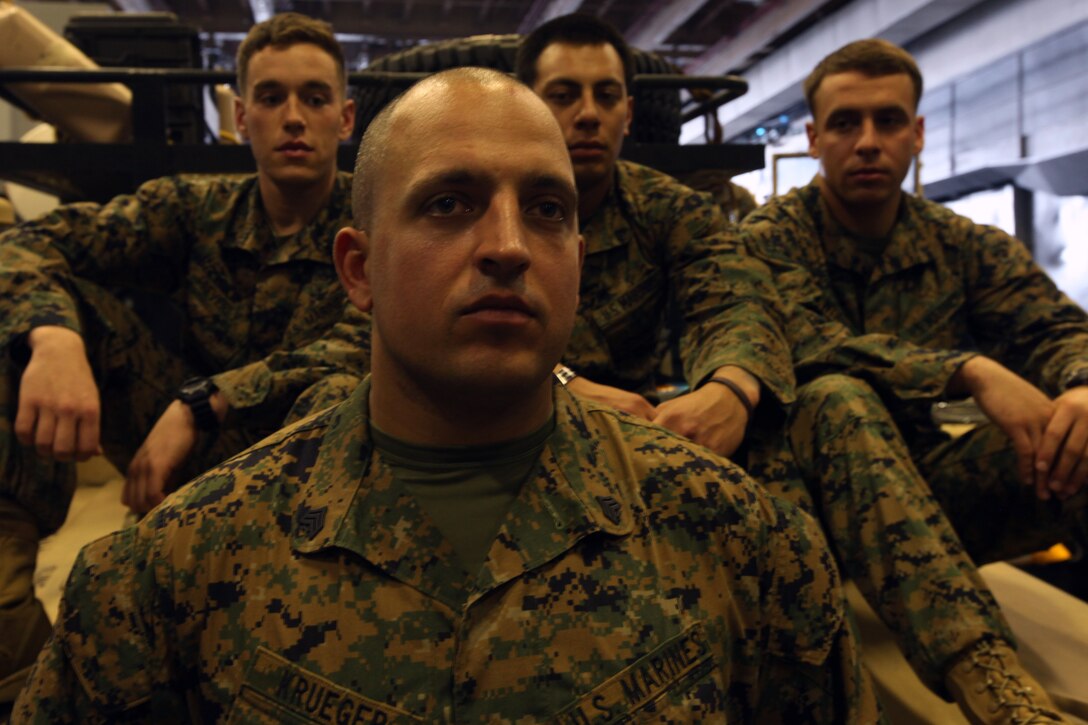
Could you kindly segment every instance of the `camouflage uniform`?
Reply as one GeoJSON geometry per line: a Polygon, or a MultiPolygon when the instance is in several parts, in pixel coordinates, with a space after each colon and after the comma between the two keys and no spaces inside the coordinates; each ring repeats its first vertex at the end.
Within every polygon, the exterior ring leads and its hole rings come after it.
{"type": "MultiPolygon", "coordinates": [[[[814,490],[808,506],[819,511],[846,575],[852,576],[885,621],[899,634],[907,656],[927,684],[941,693],[945,667],[958,652],[978,639],[1012,636],[968,555],[987,561],[1051,544],[1072,526],[1085,493],[1065,505],[1040,501],[1018,481],[1013,447],[996,426],[986,424],[953,441],[932,422],[929,407],[942,396],[953,373],[978,350],[1004,363],[1053,394],[1088,368],[1088,318],[1038,270],[1021,244],[997,229],[980,226],[934,203],[906,195],[887,247],[868,279],[853,271],[863,264],[844,251],[852,247],[813,184],[769,202],[746,220],[742,232],[749,249],[768,264],[784,300],[790,307],[788,330],[797,363],[798,399],[784,432],[789,459],[754,461],[752,476],[772,482],[792,480],[781,471],[789,467],[814,490]]],[[[776,491],[800,502],[809,496],[794,485],[794,491],[776,491]]]]}
{"type": "Polygon", "coordinates": [[[759,206],[755,198],[749,190],[731,180],[728,172],[723,169],[702,169],[679,176],[680,181],[691,188],[711,195],[721,208],[727,220],[736,225],[759,206]]]}
{"type": "Polygon", "coordinates": [[[27,357],[25,333],[40,325],[61,325],[79,332],[84,339],[102,400],[102,442],[107,456],[123,470],[186,376],[210,374],[231,405],[231,415],[215,441],[205,441],[185,471],[189,478],[278,428],[298,394],[332,370],[359,368],[359,349],[367,343],[357,332],[366,319],[347,304],[331,261],[331,243],[338,228],[350,224],[350,175],[339,173],[329,205],[306,228],[291,237],[276,238],[263,212],[256,177],[177,177],[154,180],[102,206],[85,203],[66,205],[38,220],[21,225],[0,236],[0,295],[5,301],[0,327],[0,492],[32,513],[43,536],[63,522],[74,484],[73,466],[42,460],[16,443],[12,431],[18,382],[27,357]],[[177,311],[160,326],[175,333],[171,340],[159,341],[120,296],[159,292],[165,302],[153,309],[177,311]]]}
{"type": "Polygon", "coordinates": [[[670,327],[667,312],[671,303],[678,312],[677,341],[686,379],[693,387],[707,378],[721,365],[739,365],[758,378],[780,403],[792,400],[793,380],[788,346],[781,332],[782,321],[776,295],[764,268],[741,250],[734,235],[727,233],[724,218],[710,196],[693,191],[660,172],[622,160],[616,165],[614,185],[600,208],[582,224],[586,247],[580,290],[579,314],[563,362],[592,381],[642,393],[652,390],[661,355],[660,332],[670,327]]]}
{"type": "Polygon", "coordinates": [[[54,638],[41,656],[15,709],[14,722],[79,723],[188,720],[240,722],[543,722],[871,722],[879,716],[870,684],[860,669],[843,611],[833,563],[815,523],[795,508],[765,494],[731,463],[653,425],[576,398],[556,387],[556,428],[492,544],[487,562],[473,575],[462,569],[447,542],[368,442],[368,383],[344,403],[283,431],[217,467],[177,493],[137,525],[92,544],[83,551],[67,587],[54,638]]]}

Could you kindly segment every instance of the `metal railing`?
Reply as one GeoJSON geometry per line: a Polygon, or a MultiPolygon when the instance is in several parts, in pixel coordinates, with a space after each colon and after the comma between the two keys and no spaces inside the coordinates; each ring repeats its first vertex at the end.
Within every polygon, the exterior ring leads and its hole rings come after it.
{"type": "MultiPolygon", "coordinates": [[[[39,144],[0,142],[0,177],[58,195],[67,200],[82,199],[103,200],[134,188],[147,179],[178,173],[212,173],[251,172],[255,164],[247,147],[219,144],[167,144],[167,87],[182,84],[210,85],[233,82],[236,76],[230,71],[187,69],[115,68],[91,69],[47,68],[0,69],[0,86],[22,83],[121,83],[132,91],[132,139],[129,143],[109,144],[83,143],[39,144]]],[[[728,169],[737,172],[763,167],[763,146],[732,145],[687,146],[627,143],[624,148],[624,157],[675,174],[702,168],[728,169]]],[[[688,98],[682,108],[682,123],[711,112],[748,91],[746,80],[733,76],[635,75],[632,92],[655,89],[700,89],[717,92],[707,98],[688,98]]],[[[407,88],[429,73],[359,71],[348,74],[348,84],[353,87],[380,86],[397,89],[407,88]]],[[[341,146],[337,164],[347,171],[353,167],[355,142],[341,146]]]]}

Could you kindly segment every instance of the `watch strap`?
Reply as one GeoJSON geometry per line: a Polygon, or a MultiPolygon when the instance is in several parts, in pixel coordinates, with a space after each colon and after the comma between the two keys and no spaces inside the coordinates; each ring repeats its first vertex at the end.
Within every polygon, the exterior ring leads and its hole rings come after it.
{"type": "Polygon", "coordinates": [[[210,396],[197,399],[186,403],[190,408],[193,414],[196,425],[199,430],[209,432],[218,430],[219,426],[218,418],[214,410],[211,405],[210,396]]]}
{"type": "Polygon", "coordinates": [[[210,378],[193,378],[184,382],[178,392],[177,398],[187,405],[193,413],[195,424],[199,430],[209,432],[219,430],[219,421],[209,399],[219,389],[210,378]]]}

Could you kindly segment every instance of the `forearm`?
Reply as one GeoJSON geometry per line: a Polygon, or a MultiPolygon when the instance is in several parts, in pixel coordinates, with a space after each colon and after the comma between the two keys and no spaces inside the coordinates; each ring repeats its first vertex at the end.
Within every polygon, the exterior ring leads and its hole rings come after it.
{"type": "Polygon", "coordinates": [[[963,350],[943,350],[924,347],[895,336],[881,333],[855,334],[844,325],[833,320],[815,319],[811,312],[797,310],[788,329],[795,356],[795,371],[799,385],[828,374],[843,374],[863,379],[884,393],[904,401],[939,399],[955,392],[956,386],[949,387],[953,378],[966,361],[970,360],[977,353],[963,350]]]}
{"type": "Polygon", "coordinates": [[[1080,374],[1088,374],[1088,314],[1059,289],[1033,259],[1022,243],[999,229],[971,224],[963,219],[966,230],[961,234],[967,263],[967,288],[970,292],[970,328],[977,337],[980,348],[1051,395],[1057,395],[1068,387],[1068,381],[1080,374]]]}
{"type": "Polygon", "coordinates": [[[952,398],[973,396],[985,379],[987,370],[991,370],[995,362],[981,355],[975,355],[964,361],[949,379],[946,388],[946,396],[952,398]]]}
{"type": "Polygon", "coordinates": [[[41,255],[12,243],[10,233],[0,240],[0,299],[4,299],[3,314],[0,318],[0,345],[8,345],[15,339],[38,326],[62,326],[78,332],[81,328],[77,306],[61,281],[69,276],[66,265],[55,253],[41,255]]]}
{"type": "Polygon", "coordinates": [[[229,428],[240,423],[276,426],[280,424],[301,392],[331,375],[347,374],[362,379],[369,370],[370,347],[369,316],[355,311],[345,316],[319,339],[299,349],[276,352],[262,359],[241,367],[216,374],[212,377],[230,412],[223,420],[229,428]]]}
{"type": "Polygon", "coordinates": [[[717,381],[718,384],[722,384],[734,394],[741,398],[745,408],[753,411],[758,407],[761,397],[762,386],[759,379],[743,368],[733,365],[726,365],[717,369],[707,381],[708,383],[717,381]],[[724,380],[729,381],[732,385],[720,383],[724,380]]]}
{"type": "Polygon", "coordinates": [[[696,388],[723,366],[741,367],[757,379],[780,404],[787,404],[794,399],[794,380],[791,350],[784,331],[785,311],[766,266],[749,253],[744,243],[737,236],[722,232],[702,242],[708,247],[704,255],[689,258],[681,276],[674,281],[677,308],[684,311],[680,341],[680,351],[689,385],[696,388]]]}
{"type": "Polygon", "coordinates": [[[742,371],[755,381],[754,404],[765,392],[782,406],[794,401],[795,387],[793,368],[788,346],[780,330],[768,318],[745,311],[734,321],[722,320],[712,323],[701,346],[697,337],[684,342],[682,354],[687,378],[693,388],[697,388],[726,368],[742,371]]]}
{"type": "MultiPolygon", "coordinates": [[[[906,401],[920,399],[937,399],[945,395],[950,378],[973,353],[961,350],[945,350],[923,347],[891,334],[859,332],[849,325],[825,280],[821,282],[814,271],[824,264],[804,242],[790,237],[776,225],[764,220],[758,223],[746,224],[744,238],[749,250],[767,265],[779,293],[785,316],[785,332],[791,351],[798,386],[827,374],[839,373],[863,379],[886,394],[906,401]]],[[[802,228],[791,230],[798,235],[815,232],[802,228]]]]}

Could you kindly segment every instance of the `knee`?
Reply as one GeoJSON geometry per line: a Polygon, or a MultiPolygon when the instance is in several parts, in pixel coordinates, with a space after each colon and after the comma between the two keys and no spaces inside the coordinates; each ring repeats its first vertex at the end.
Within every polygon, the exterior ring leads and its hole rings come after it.
{"type": "Polygon", "coordinates": [[[876,406],[883,407],[882,401],[874,389],[866,382],[850,376],[837,374],[823,376],[801,386],[797,392],[796,410],[850,410],[867,409],[876,406]]]}
{"type": "Polygon", "coordinates": [[[795,449],[809,451],[812,456],[817,451],[827,452],[833,450],[851,451],[862,450],[887,452],[889,444],[901,447],[901,435],[893,418],[874,388],[865,382],[845,375],[827,375],[800,387],[788,424],[788,435],[795,449]]]}
{"type": "Polygon", "coordinates": [[[897,428],[888,410],[874,388],[864,381],[845,375],[827,375],[801,386],[789,418],[790,439],[854,439],[863,430],[883,436],[892,435],[897,428]]]}

